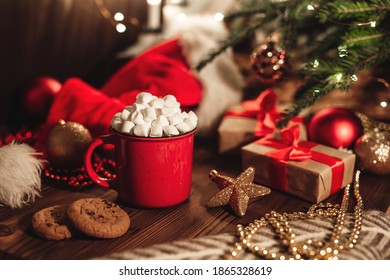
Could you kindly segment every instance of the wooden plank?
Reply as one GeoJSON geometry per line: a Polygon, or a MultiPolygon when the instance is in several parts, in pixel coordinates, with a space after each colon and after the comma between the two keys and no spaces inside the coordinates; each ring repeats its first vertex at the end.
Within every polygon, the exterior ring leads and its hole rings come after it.
{"type": "MultiPolygon", "coordinates": [[[[271,194],[256,201],[251,201],[246,215],[240,218],[236,217],[229,207],[220,207],[209,209],[205,206],[206,202],[218,189],[208,178],[208,173],[213,169],[230,176],[237,176],[241,170],[240,156],[217,155],[216,140],[203,140],[197,139],[194,153],[193,183],[191,196],[188,200],[174,207],[163,209],[139,209],[128,207],[118,200],[116,191],[95,186],[81,191],[76,191],[64,186],[46,184],[43,189],[42,196],[34,203],[21,209],[0,208],[0,259],[87,259],[99,257],[111,253],[182,239],[186,239],[225,232],[234,232],[237,224],[247,224],[273,210],[281,212],[306,211],[311,203],[274,190],[271,194]],[[63,241],[48,241],[36,237],[31,229],[31,216],[37,211],[46,207],[58,204],[67,204],[82,197],[101,197],[117,202],[131,216],[131,226],[129,232],[117,239],[107,240],[79,236],[63,241]]],[[[378,176],[363,174],[361,181],[361,191],[366,209],[374,209],[386,211],[390,202],[390,196],[388,184],[390,176],[378,176]]],[[[342,190],[327,200],[337,203],[341,202],[342,190]]]]}

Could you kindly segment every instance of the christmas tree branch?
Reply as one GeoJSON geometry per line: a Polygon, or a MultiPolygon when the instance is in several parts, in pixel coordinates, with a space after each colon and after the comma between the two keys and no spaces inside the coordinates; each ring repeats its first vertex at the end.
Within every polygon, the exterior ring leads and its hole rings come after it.
{"type": "Polygon", "coordinates": [[[237,44],[239,42],[244,38],[251,35],[258,27],[260,25],[256,24],[253,24],[255,25],[252,25],[248,28],[240,32],[235,34],[227,39],[219,42],[219,47],[218,49],[214,49],[209,52],[205,59],[203,59],[199,62],[195,68],[196,71],[201,71],[208,63],[212,62],[215,58],[221,54],[233,45],[237,44]]]}
{"type": "MultiPolygon", "coordinates": [[[[338,0],[334,1],[330,1],[322,6],[319,12],[319,17],[322,22],[325,22],[329,20],[344,20],[353,19],[357,21],[362,20],[371,20],[375,19],[375,17],[384,13],[390,9],[390,1],[386,0],[378,1],[379,0],[369,2],[367,1],[353,1],[338,0]]],[[[348,24],[357,24],[360,22],[350,22],[348,24]]]]}
{"type": "Polygon", "coordinates": [[[360,72],[380,65],[390,61],[390,0],[369,0],[365,1],[339,0],[318,0],[314,2],[310,0],[291,1],[242,0],[240,6],[225,18],[241,25],[231,29],[229,37],[220,43],[220,47],[210,52],[207,57],[198,64],[196,68],[198,71],[229,47],[252,35],[257,29],[265,27],[281,33],[281,44],[292,61],[305,65],[301,72],[305,78],[303,84],[296,94],[297,98],[292,106],[283,113],[284,118],[280,121],[279,126],[284,126],[304,109],[312,105],[321,97],[336,89],[347,92],[357,79],[360,72]]]}
{"type": "Polygon", "coordinates": [[[251,7],[244,10],[240,10],[235,12],[233,12],[225,16],[224,20],[230,20],[240,17],[250,16],[254,14],[262,16],[265,16],[266,12],[266,11],[263,7],[255,8],[251,7]]]}
{"type": "Polygon", "coordinates": [[[282,114],[282,119],[278,122],[278,127],[281,128],[285,127],[288,123],[291,120],[299,114],[303,109],[307,108],[316,102],[320,98],[329,93],[331,90],[336,88],[336,85],[327,83],[327,79],[317,80],[318,79],[313,79],[308,83],[313,84],[309,87],[305,87],[305,89],[302,88],[301,91],[305,91],[306,93],[301,95],[301,97],[295,100],[293,105],[286,109],[282,114]]]}
{"type": "MultiPolygon", "coordinates": [[[[280,128],[284,126],[304,109],[314,104],[320,98],[335,89],[340,89],[343,91],[348,91],[350,87],[357,78],[357,74],[361,71],[373,67],[390,59],[390,53],[389,32],[384,32],[377,28],[373,28],[377,25],[361,26],[356,24],[348,25],[342,25],[337,23],[334,27],[343,34],[340,39],[334,40],[340,36],[334,36],[331,31],[322,41],[333,40],[328,49],[323,47],[319,40],[306,56],[311,57],[312,61],[308,63],[303,73],[309,77],[301,88],[297,93],[298,98],[295,100],[293,105],[283,114],[283,118],[278,125],[280,128]],[[326,50],[330,51],[337,46],[338,54],[337,59],[313,59],[326,50]]],[[[375,17],[379,22],[387,16],[383,14],[375,17]]],[[[372,10],[384,9],[389,10],[385,7],[380,6],[376,7],[372,10]]]]}
{"type": "Polygon", "coordinates": [[[390,33],[379,33],[381,34],[376,34],[359,37],[356,37],[345,40],[346,45],[350,45],[355,44],[362,41],[366,41],[374,39],[378,39],[378,38],[390,35],[390,33]]]}
{"type": "Polygon", "coordinates": [[[383,10],[390,10],[390,6],[378,6],[374,7],[361,8],[349,9],[343,9],[345,10],[338,9],[338,11],[340,14],[355,13],[373,12],[377,12],[383,10]]]}
{"type": "Polygon", "coordinates": [[[293,105],[284,111],[282,120],[278,123],[278,127],[282,127],[286,126],[288,122],[299,114],[303,110],[311,106],[320,98],[327,94],[332,90],[337,89],[347,92],[352,84],[357,80],[357,73],[367,68],[371,68],[372,67],[367,67],[369,63],[375,60],[377,66],[380,61],[384,61],[390,59],[390,48],[381,52],[373,52],[374,54],[366,59],[362,59],[363,54],[344,63],[346,60],[336,63],[332,66],[332,64],[327,64],[324,68],[316,70],[299,90],[298,89],[297,96],[302,96],[295,100],[293,105]],[[324,79],[324,75],[328,75],[328,77],[324,79]]]}
{"type": "Polygon", "coordinates": [[[259,20],[259,18],[252,18],[248,23],[246,28],[237,27],[235,30],[231,31],[230,36],[226,39],[219,42],[219,49],[212,49],[205,58],[200,61],[195,68],[196,71],[201,71],[207,64],[211,62],[219,55],[225,51],[230,47],[238,43],[245,38],[252,35],[255,31],[263,25],[265,21],[269,20],[269,16],[267,16],[262,19],[264,20],[259,20]]]}
{"type": "Polygon", "coordinates": [[[371,64],[376,65],[378,65],[390,59],[390,49],[387,49],[382,52],[374,54],[371,56],[362,61],[362,69],[364,69],[371,68],[371,64]]]}
{"type": "MultiPolygon", "coordinates": [[[[271,2],[268,0],[245,0],[247,1],[242,1],[238,7],[227,15],[225,16],[225,20],[231,20],[240,17],[245,17],[250,16],[255,14],[258,16],[265,16],[265,15],[273,12],[277,9],[281,8],[285,9],[286,7],[289,3],[279,2],[281,3],[275,2],[276,3],[271,2]]],[[[295,3],[297,1],[291,1],[295,3]]]]}

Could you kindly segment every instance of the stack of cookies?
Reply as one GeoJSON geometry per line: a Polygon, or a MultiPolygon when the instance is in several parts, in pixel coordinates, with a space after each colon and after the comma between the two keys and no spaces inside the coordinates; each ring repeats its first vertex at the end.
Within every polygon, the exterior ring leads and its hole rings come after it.
{"type": "Polygon", "coordinates": [[[77,233],[81,233],[96,238],[115,238],[124,235],[128,230],[130,226],[130,219],[127,213],[117,205],[109,201],[98,198],[86,198],[75,201],[68,206],[64,205],[59,205],[46,208],[41,210],[33,215],[32,220],[32,226],[36,234],[44,239],[53,240],[58,240],[69,239],[77,233]]]}

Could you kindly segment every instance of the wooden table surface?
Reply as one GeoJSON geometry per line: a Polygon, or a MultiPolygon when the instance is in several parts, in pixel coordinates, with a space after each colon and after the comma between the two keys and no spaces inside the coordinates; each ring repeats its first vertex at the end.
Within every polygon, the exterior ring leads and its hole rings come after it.
{"type": "MultiPolygon", "coordinates": [[[[72,190],[70,187],[52,184],[45,184],[42,191],[42,196],[30,205],[20,209],[0,208],[0,259],[88,259],[102,256],[106,254],[177,240],[216,234],[224,232],[234,232],[236,225],[248,223],[272,210],[283,212],[304,211],[309,207],[311,203],[274,190],[267,196],[250,203],[247,213],[244,217],[239,218],[227,207],[221,207],[210,209],[205,207],[207,200],[217,191],[217,187],[207,178],[210,170],[215,169],[224,175],[237,176],[241,171],[241,160],[239,155],[218,155],[216,139],[202,140],[198,138],[195,143],[192,192],[189,199],[177,206],[164,209],[135,209],[122,204],[117,198],[116,191],[95,186],[79,191],[72,190]],[[69,240],[61,241],[49,241],[41,239],[35,236],[31,228],[31,217],[37,211],[43,208],[58,204],[67,204],[77,199],[85,197],[101,197],[117,202],[131,216],[131,227],[125,235],[116,239],[107,240],[84,237],[75,237],[69,240]]],[[[390,176],[380,176],[363,174],[361,180],[361,192],[365,205],[365,210],[372,209],[386,211],[390,203],[390,176]]],[[[342,190],[331,197],[327,201],[337,203],[341,202],[342,190]]]]}

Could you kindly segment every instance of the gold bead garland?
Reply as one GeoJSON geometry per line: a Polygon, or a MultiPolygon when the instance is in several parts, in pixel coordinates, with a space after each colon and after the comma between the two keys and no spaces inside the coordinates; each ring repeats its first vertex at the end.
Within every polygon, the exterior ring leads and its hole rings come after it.
{"type": "Polygon", "coordinates": [[[360,169],[355,172],[354,189],[354,195],[356,199],[356,204],[354,208],[354,225],[347,240],[343,244],[342,235],[346,214],[348,210],[350,195],[350,183],[345,189],[341,205],[329,203],[321,203],[312,205],[306,213],[302,212],[295,212],[291,214],[285,213],[282,214],[272,211],[264,216],[245,227],[241,225],[237,225],[237,233],[239,240],[225,256],[226,259],[231,259],[238,256],[239,251],[245,251],[253,254],[261,258],[276,260],[285,260],[290,259],[294,260],[307,259],[338,259],[338,254],[343,250],[352,249],[357,242],[360,234],[362,223],[363,201],[359,191],[360,177],[360,169]],[[329,217],[337,217],[329,242],[325,242],[309,239],[298,242],[292,228],[289,224],[289,221],[317,218],[325,218],[329,217]],[[271,226],[287,248],[288,254],[275,253],[263,248],[251,244],[252,236],[262,228],[267,226],[271,226]]]}
{"type": "Polygon", "coordinates": [[[358,112],[355,112],[356,116],[360,119],[365,133],[366,132],[373,130],[376,131],[390,131],[390,123],[383,122],[370,118],[366,115],[362,113],[358,112]]]}

